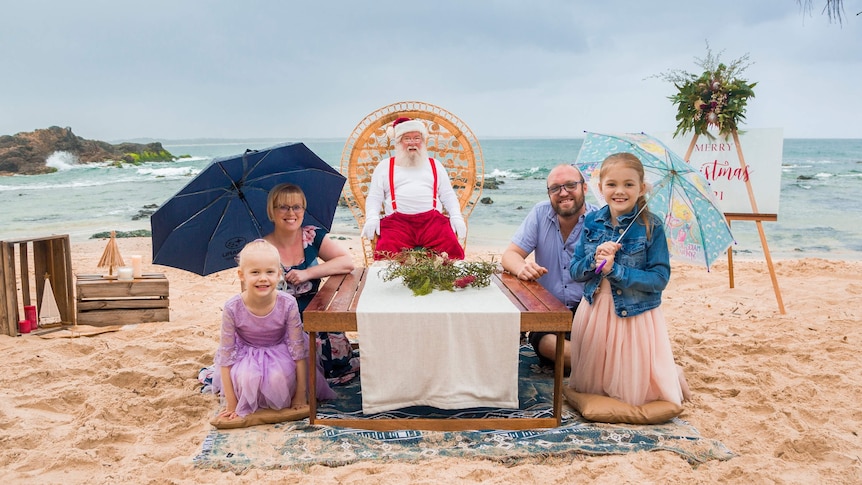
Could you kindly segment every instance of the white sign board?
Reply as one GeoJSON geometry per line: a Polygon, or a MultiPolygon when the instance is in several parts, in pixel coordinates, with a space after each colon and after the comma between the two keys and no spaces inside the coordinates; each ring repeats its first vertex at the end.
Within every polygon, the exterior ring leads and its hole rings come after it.
{"type": "MultiPolygon", "coordinates": [[[[711,139],[703,134],[698,137],[688,162],[705,177],[713,189],[718,206],[724,213],[761,214],[778,214],[781,183],[781,165],[783,153],[783,131],[780,127],[771,129],[750,129],[738,134],[746,169],[741,169],[737,148],[731,135],[726,139],[718,137],[711,139]],[[750,181],[756,204],[757,211],[753,210],[746,185],[746,181],[750,181]]],[[[681,157],[684,157],[694,136],[691,132],[674,138],[671,132],[652,134],[681,157]]]]}

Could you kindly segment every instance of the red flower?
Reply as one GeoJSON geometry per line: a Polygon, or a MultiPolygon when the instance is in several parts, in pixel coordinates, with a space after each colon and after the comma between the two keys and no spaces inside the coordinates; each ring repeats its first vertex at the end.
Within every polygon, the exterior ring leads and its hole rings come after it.
{"type": "Polygon", "coordinates": [[[465,288],[471,284],[476,281],[476,277],[472,275],[469,275],[462,277],[455,280],[454,285],[459,288],[465,288]]]}

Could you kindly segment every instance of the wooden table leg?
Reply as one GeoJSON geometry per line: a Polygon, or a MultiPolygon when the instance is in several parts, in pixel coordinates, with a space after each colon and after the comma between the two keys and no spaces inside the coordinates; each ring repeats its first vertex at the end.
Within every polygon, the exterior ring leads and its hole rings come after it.
{"type": "Polygon", "coordinates": [[[316,373],[317,369],[316,348],[316,332],[308,332],[309,336],[308,370],[309,378],[308,392],[309,414],[309,423],[314,425],[316,417],[316,409],[317,405],[316,396],[316,373]]]}
{"type": "Polygon", "coordinates": [[[564,372],[564,352],[565,332],[556,332],[556,339],[555,360],[554,373],[554,386],[553,407],[554,417],[556,420],[556,425],[558,428],[561,424],[562,412],[562,383],[564,372]]]}

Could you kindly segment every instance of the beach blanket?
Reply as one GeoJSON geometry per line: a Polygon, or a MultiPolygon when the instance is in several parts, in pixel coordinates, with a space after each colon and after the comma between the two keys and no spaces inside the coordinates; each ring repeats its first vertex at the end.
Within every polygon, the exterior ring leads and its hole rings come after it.
{"type": "MultiPolygon", "coordinates": [[[[735,455],[719,441],[701,437],[697,429],[679,418],[660,425],[614,425],[587,422],[565,404],[562,424],[559,428],[510,431],[501,430],[461,431],[450,432],[417,430],[373,431],[324,426],[310,426],[307,420],[229,430],[213,429],[204,439],[200,452],[193,460],[196,467],[218,469],[239,474],[249,469],[306,469],[313,465],[339,466],[361,461],[396,462],[417,462],[436,457],[455,457],[492,460],[507,464],[538,463],[553,457],[572,457],[579,454],[592,455],[621,454],[639,451],[668,451],[676,453],[691,464],[714,460],[727,460],[735,455]]],[[[339,399],[323,403],[317,412],[320,417],[345,417],[375,419],[383,416],[453,419],[459,417],[503,416],[552,417],[553,379],[549,369],[540,365],[531,347],[523,345],[519,350],[519,409],[495,409],[445,410],[423,407],[414,407],[368,416],[361,412],[361,376],[346,386],[335,387],[339,399]]]]}
{"type": "Polygon", "coordinates": [[[435,291],[427,295],[416,297],[399,279],[385,282],[379,274],[385,267],[379,262],[368,269],[364,288],[356,310],[358,332],[362,336],[360,362],[363,383],[362,402],[364,412],[375,413],[416,405],[424,405],[447,409],[457,409],[483,405],[505,408],[518,408],[518,348],[520,324],[520,312],[496,285],[480,288],[467,288],[456,291],[435,291]]]}

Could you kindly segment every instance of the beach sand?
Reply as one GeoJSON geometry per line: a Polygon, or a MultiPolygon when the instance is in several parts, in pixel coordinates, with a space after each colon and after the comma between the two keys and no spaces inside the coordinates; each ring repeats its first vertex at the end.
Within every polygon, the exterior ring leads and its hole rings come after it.
{"type": "MultiPolygon", "coordinates": [[[[540,464],[508,465],[485,460],[433,459],[413,464],[363,462],[341,467],[314,466],[309,470],[251,470],[240,477],[220,471],[194,469],[191,459],[199,453],[217,402],[214,396],[199,394],[199,368],[210,365],[217,344],[222,303],[240,287],[234,270],[205,277],[152,264],[149,238],[117,239],[122,255],[144,254],[144,272],[165,272],[170,282],[171,322],[145,323],[90,337],[50,339],[0,336],[4,370],[0,373],[0,475],[6,483],[170,483],[177,484],[257,482],[264,483],[426,484],[447,483],[773,483],[862,483],[862,411],[858,410],[862,397],[862,262],[812,259],[775,261],[775,269],[787,314],[780,315],[766,262],[734,260],[735,288],[729,288],[727,261],[717,262],[711,270],[674,262],[671,281],[662,301],[677,361],[683,366],[694,395],[681,417],[696,427],[704,437],[720,440],[738,456],[726,461],[712,461],[693,467],[673,452],[644,452],[615,456],[583,456],[547,459],[540,464]]],[[[73,243],[73,273],[95,273],[106,240],[73,243]]],[[[469,257],[484,257],[501,252],[501,248],[468,248],[469,257]]],[[[356,239],[340,240],[362,262],[356,239]]]]}

